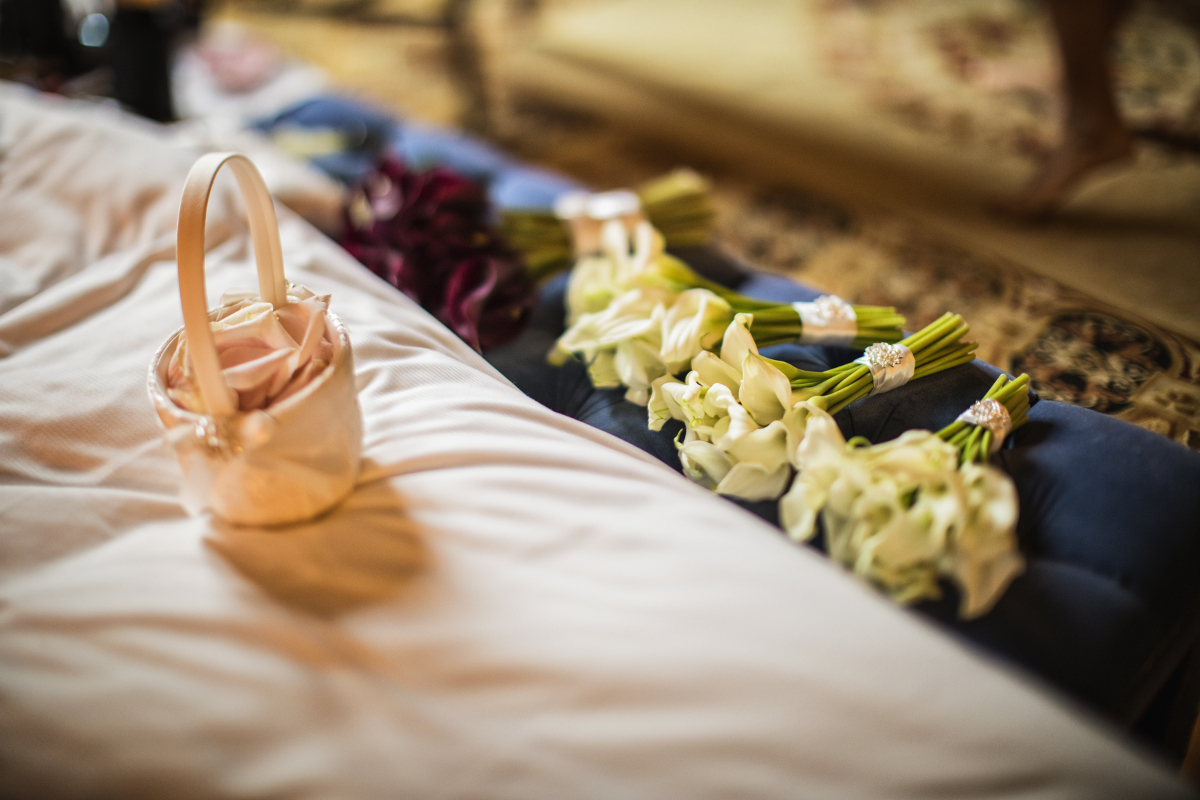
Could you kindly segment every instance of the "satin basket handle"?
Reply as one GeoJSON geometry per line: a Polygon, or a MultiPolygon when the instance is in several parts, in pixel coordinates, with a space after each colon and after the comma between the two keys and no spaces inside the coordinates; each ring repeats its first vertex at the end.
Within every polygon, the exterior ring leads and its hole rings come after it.
{"type": "Polygon", "coordinates": [[[236,412],[237,408],[222,371],[208,315],[205,273],[205,231],[208,202],[215,179],[222,167],[228,166],[235,176],[246,206],[257,267],[261,298],[277,308],[287,303],[281,244],[272,198],[258,170],[246,156],[235,153],[209,153],[198,159],[187,176],[180,205],[177,233],[177,257],[180,297],[189,352],[200,393],[210,414],[215,417],[228,417],[236,412]]]}

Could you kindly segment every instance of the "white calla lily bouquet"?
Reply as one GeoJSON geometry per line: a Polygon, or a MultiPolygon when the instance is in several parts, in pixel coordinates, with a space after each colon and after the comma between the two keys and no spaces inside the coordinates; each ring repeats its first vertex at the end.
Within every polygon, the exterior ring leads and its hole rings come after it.
{"type": "Polygon", "coordinates": [[[973,360],[976,344],[961,341],[970,328],[959,315],[947,314],[909,337],[902,336],[903,319],[892,308],[851,305],[828,295],[812,303],[776,304],[744,297],[706,280],[663,251],[663,238],[645,223],[637,227],[632,251],[624,226],[614,221],[602,229],[603,253],[578,261],[567,290],[567,328],[548,358],[556,364],[577,353],[585,360],[595,387],[627,386],[626,399],[647,406],[649,429],[658,431],[671,419],[685,425],[676,442],[684,475],[721,494],[749,501],[779,500],[781,526],[797,541],[811,540],[822,522],[830,557],[902,603],[941,596],[940,580],[951,580],[961,591],[960,615],[967,619],[986,613],[1025,565],[1016,545],[1017,499],[1011,478],[985,463],[1011,430],[1023,423],[1028,409],[1028,376],[999,378],[984,398],[939,433],[914,430],[877,446],[860,437],[846,442],[831,415],[861,399],[973,360]],[[847,345],[866,349],[862,357],[831,370],[811,372],[760,355],[758,347],[794,341],[847,345]]]}
{"type": "Polygon", "coordinates": [[[986,463],[992,445],[1024,423],[1028,409],[1028,374],[1013,380],[1002,374],[983,398],[938,434],[920,430],[908,431],[892,441],[874,445],[859,437],[846,443],[831,415],[809,402],[806,433],[796,452],[797,477],[780,504],[780,522],[791,537],[805,542],[815,535],[818,516],[823,523],[829,557],[904,603],[940,597],[939,579],[950,579],[961,591],[959,615],[967,620],[988,612],[1025,565],[1016,543],[1017,493],[1010,477],[986,463]]]}
{"type": "Polygon", "coordinates": [[[859,346],[875,342],[893,342],[901,339],[904,318],[888,307],[853,306],[829,295],[813,303],[780,304],[748,298],[701,277],[679,260],[664,252],[664,238],[645,222],[636,227],[632,250],[623,224],[611,220],[602,231],[603,254],[580,258],[572,272],[567,293],[567,328],[548,357],[551,363],[560,364],[573,354],[583,357],[596,388],[627,387],[626,399],[646,406],[654,380],[686,372],[697,355],[716,346],[736,314],[752,312],[756,323],[752,336],[759,347],[798,340],[859,346]]]}
{"type": "MultiPolygon", "coordinates": [[[[879,368],[867,357],[825,372],[809,372],[760,355],[752,331],[757,322],[752,314],[737,314],[726,330],[718,355],[706,350],[693,357],[692,370],[682,382],[668,374],[652,381],[647,421],[651,430],[660,430],[669,418],[685,423],[684,440],[679,445],[683,471],[695,481],[727,495],[753,501],[776,499],[787,487],[799,442],[803,438],[810,407],[835,412],[873,392],[877,372],[896,384],[896,376],[887,377],[887,367],[879,368]]],[[[894,346],[877,345],[888,360],[898,352],[911,361],[911,377],[922,377],[972,360],[975,344],[960,342],[969,327],[956,315],[947,315],[894,346]]]]}
{"type": "Polygon", "coordinates": [[[969,461],[959,467],[960,450],[929,431],[910,430],[891,442],[865,446],[846,442],[830,414],[807,402],[809,415],[806,434],[797,451],[798,476],[780,503],[781,524],[794,539],[806,541],[814,537],[818,516],[823,523],[828,554],[833,560],[880,588],[901,604],[941,597],[939,579],[949,578],[961,591],[960,617],[973,618],[987,612],[1025,565],[1016,545],[1017,499],[1012,480],[997,468],[969,461]]]}

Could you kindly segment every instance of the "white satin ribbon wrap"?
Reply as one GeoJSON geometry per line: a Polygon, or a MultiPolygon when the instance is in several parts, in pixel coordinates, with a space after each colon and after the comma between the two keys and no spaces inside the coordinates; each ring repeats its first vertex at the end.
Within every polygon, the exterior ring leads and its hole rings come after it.
{"type": "Polygon", "coordinates": [[[852,306],[844,300],[834,295],[824,295],[811,302],[796,302],[791,304],[800,317],[802,325],[801,335],[797,338],[797,343],[803,345],[833,345],[850,346],[857,334],[857,318],[852,306]]]}
{"type": "Polygon", "coordinates": [[[592,193],[581,191],[570,192],[559,197],[554,204],[554,214],[567,223],[570,229],[574,253],[577,259],[602,252],[602,229],[608,220],[619,220],[631,236],[639,223],[646,220],[638,195],[626,189],[606,192],[592,193]]]}
{"type": "Polygon", "coordinates": [[[910,349],[902,344],[876,343],[865,349],[863,357],[855,359],[855,363],[865,364],[870,370],[874,386],[869,396],[891,391],[904,385],[911,379],[915,371],[915,358],[910,349]]]}
{"type": "Polygon", "coordinates": [[[1012,430],[1012,420],[1007,408],[1001,403],[993,399],[984,399],[977,402],[960,414],[956,420],[983,427],[992,432],[993,436],[989,452],[993,454],[1000,449],[1004,440],[1012,430]]]}

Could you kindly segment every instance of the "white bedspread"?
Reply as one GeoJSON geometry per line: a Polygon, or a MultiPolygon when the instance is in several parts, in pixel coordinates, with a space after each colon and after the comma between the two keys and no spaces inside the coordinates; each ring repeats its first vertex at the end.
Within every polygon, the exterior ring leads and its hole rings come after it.
{"type": "MultiPolygon", "coordinates": [[[[196,153],[165,143],[156,127],[3,86],[0,90],[0,797],[566,798],[939,797],[1174,797],[1188,794],[1173,777],[1101,724],[951,640],[766,525],[614,438],[551,412],[525,397],[430,316],[362,268],[303,221],[280,210],[288,276],[332,297],[354,340],[365,423],[366,469],[351,499],[326,518],[288,530],[239,530],[185,516],[176,500],[179,469],[164,445],[143,384],[151,355],[181,322],[173,260],[175,214],[182,180],[196,153]]],[[[246,230],[230,186],[210,207],[209,285],[214,299],[226,288],[255,284],[246,230]]]]}

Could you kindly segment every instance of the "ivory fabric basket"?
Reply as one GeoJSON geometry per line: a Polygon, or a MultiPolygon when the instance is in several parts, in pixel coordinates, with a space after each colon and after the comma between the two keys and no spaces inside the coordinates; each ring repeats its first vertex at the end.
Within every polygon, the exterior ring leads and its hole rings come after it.
{"type": "Polygon", "coordinates": [[[330,362],[299,391],[261,410],[239,411],[222,369],[210,324],[227,308],[206,309],[204,233],[208,199],[218,172],[227,165],[236,178],[247,209],[257,265],[261,300],[277,309],[289,303],[289,294],[300,290],[285,281],[278,228],[271,197],[253,163],[243,155],[215,152],[199,158],[187,177],[179,210],[177,253],[180,296],[185,324],[155,354],[148,377],[149,394],[183,469],[182,501],[192,515],[210,512],[232,523],[248,525],[276,525],[307,520],[333,507],[354,487],[361,457],[362,421],[357,400],[350,338],[342,321],[326,310],[325,339],[333,346],[330,362]],[[181,407],[168,394],[168,366],[184,335],[195,381],[207,413],[198,413],[181,407]]]}

